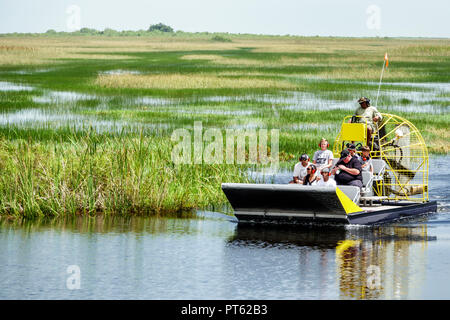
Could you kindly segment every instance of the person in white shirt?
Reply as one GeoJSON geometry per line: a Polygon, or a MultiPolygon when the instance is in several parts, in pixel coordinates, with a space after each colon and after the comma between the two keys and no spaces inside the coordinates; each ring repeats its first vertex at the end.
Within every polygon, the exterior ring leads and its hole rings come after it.
{"type": "Polygon", "coordinates": [[[316,184],[317,186],[321,186],[336,187],[336,182],[334,179],[330,178],[330,172],[329,168],[325,168],[321,170],[321,178],[316,184]]]}
{"type": "Polygon", "coordinates": [[[324,138],[322,138],[319,144],[320,150],[319,150],[314,153],[313,160],[313,165],[314,163],[317,167],[319,171],[320,170],[326,167],[331,168],[333,160],[333,155],[332,151],[327,149],[329,145],[328,141],[324,138]]]}
{"type": "Polygon", "coordinates": [[[302,154],[300,158],[299,157],[299,162],[295,165],[293,175],[293,180],[288,183],[292,184],[294,183],[299,184],[303,184],[304,177],[307,175],[307,168],[310,164],[309,160],[310,160],[309,156],[306,154],[302,154]]]}

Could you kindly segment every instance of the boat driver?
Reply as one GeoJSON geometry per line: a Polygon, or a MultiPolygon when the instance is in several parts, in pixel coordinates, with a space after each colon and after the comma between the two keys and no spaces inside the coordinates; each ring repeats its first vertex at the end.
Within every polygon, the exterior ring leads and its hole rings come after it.
{"type": "Polygon", "coordinates": [[[380,112],[374,107],[370,105],[370,99],[365,97],[361,97],[357,102],[361,105],[355,110],[354,116],[356,116],[352,122],[363,123],[367,123],[367,145],[371,146],[370,144],[372,133],[376,131],[375,124],[382,121],[382,116],[380,112]]]}
{"type": "Polygon", "coordinates": [[[363,187],[362,180],[361,167],[361,163],[356,157],[352,157],[351,153],[345,149],[341,152],[341,156],[336,165],[332,170],[330,174],[335,175],[335,180],[338,185],[345,185],[356,186],[361,188],[363,187]]]}

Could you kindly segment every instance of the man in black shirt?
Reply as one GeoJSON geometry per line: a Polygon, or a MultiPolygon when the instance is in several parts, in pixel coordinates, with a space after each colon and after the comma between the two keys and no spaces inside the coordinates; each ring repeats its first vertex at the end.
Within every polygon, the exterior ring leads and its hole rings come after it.
{"type": "Polygon", "coordinates": [[[338,185],[347,185],[356,186],[361,188],[363,187],[362,180],[362,173],[361,162],[357,158],[352,156],[348,150],[343,150],[341,153],[341,158],[336,164],[331,173],[335,175],[335,180],[338,185]]]}

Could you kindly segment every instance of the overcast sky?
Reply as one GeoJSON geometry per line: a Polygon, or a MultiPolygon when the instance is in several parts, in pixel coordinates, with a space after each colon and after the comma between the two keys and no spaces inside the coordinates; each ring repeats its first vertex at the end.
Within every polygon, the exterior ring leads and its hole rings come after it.
{"type": "Polygon", "coordinates": [[[108,28],[119,30],[130,30],[147,29],[149,25],[161,22],[171,26],[176,30],[195,32],[205,31],[239,33],[338,36],[397,36],[420,37],[450,37],[450,0],[376,0],[372,1],[360,0],[176,0],[124,0],[120,1],[106,0],[0,0],[0,33],[23,32],[44,32],[51,28],[60,31],[72,31],[78,28],[87,27],[101,30],[108,28]]]}

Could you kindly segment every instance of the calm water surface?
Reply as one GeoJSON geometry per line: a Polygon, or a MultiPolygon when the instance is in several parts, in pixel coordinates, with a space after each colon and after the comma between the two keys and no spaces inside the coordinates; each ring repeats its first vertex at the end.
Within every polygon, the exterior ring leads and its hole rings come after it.
{"type": "Polygon", "coordinates": [[[450,230],[449,173],[450,157],[435,157],[430,162],[430,196],[439,203],[438,213],[421,219],[380,227],[350,227],[328,228],[265,226],[240,226],[230,217],[217,213],[199,213],[203,217],[173,218],[85,218],[34,222],[0,221],[0,298],[5,299],[450,299],[450,230]],[[76,266],[75,273],[69,273],[71,266],[76,266]]]}

